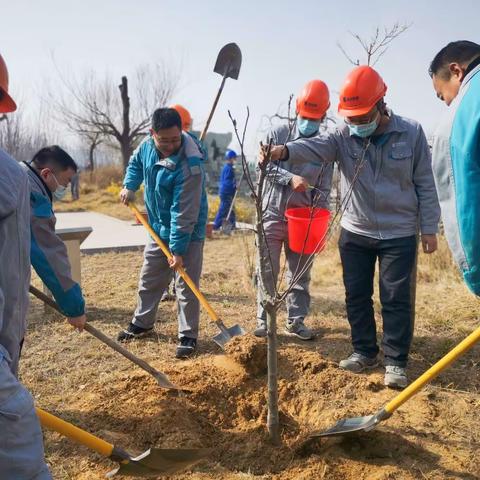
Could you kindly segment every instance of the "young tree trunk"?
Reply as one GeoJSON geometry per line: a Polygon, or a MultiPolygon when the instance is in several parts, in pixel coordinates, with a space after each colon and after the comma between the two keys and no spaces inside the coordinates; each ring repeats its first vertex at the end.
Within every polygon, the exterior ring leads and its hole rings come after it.
{"type": "Polygon", "coordinates": [[[265,310],[267,314],[268,350],[267,356],[268,378],[268,408],[267,427],[272,444],[277,445],[281,444],[278,405],[278,388],[277,349],[276,312],[278,307],[275,297],[275,286],[272,278],[270,278],[266,271],[266,266],[269,262],[268,245],[265,240],[263,225],[263,218],[262,203],[263,191],[266,175],[266,165],[260,167],[256,196],[256,243],[259,269],[258,288],[261,289],[265,310]]]}
{"type": "Polygon", "coordinates": [[[268,407],[267,426],[270,438],[273,445],[281,445],[280,430],[278,400],[278,379],[277,356],[277,329],[276,320],[277,314],[275,306],[269,304],[266,308],[267,318],[267,330],[268,328],[267,347],[268,351],[267,355],[268,377],[268,407]]]}

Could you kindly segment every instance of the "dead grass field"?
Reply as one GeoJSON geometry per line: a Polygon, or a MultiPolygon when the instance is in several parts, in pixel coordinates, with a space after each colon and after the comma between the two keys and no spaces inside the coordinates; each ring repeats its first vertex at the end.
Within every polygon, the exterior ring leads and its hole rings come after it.
{"type": "MultiPolygon", "coordinates": [[[[167,374],[175,382],[192,390],[184,396],[158,388],[152,378],[85,333],[74,333],[56,313],[46,313],[38,301],[32,300],[28,330],[21,367],[21,378],[34,395],[39,406],[135,453],[151,447],[213,447],[213,456],[175,479],[216,479],[435,480],[480,478],[479,454],[480,442],[480,346],[474,349],[373,432],[353,438],[333,439],[304,444],[309,432],[325,428],[341,417],[373,413],[396,393],[383,387],[382,368],[361,377],[337,370],[336,363],[350,351],[349,330],[344,311],[344,298],[338,254],[334,242],[315,261],[312,285],[312,312],[308,322],[318,334],[313,342],[299,342],[280,335],[280,401],[283,447],[269,446],[264,427],[266,415],[266,376],[243,366],[235,355],[223,355],[211,339],[216,330],[203,312],[199,354],[188,362],[173,359],[176,341],[176,318],[173,304],[161,304],[154,335],[128,345],[131,350],[167,374]]],[[[443,239],[439,253],[431,256],[420,254],[416,331],[409,371],[413,380],[479,324],[480,304],[465,288],[452,265],[443,239]]],[[[206,243],[202,288],[227,324],[240,323],[251,332],[255,323],[254,293],[250,279],[251,236],[214,239],[206,243]]],[[[113,337],[131,319],[142,253],[109,253],[82,257],[83,281],[91,323],[113,337]]],[[[45,432],[46,457],[56,479],[99,480],[114,465],[110,461],[51,432],[45,432]]]]}

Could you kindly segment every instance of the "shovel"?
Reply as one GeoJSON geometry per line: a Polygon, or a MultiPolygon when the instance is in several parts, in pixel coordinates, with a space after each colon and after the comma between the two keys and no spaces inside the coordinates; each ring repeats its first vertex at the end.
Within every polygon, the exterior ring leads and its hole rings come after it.
{"type": "Polygon", "coordinates": [[[229,43],[222,48],[219,53],[214,68],[214,72],[220,74],[223,78],[210,112],[208,119],[200,136],[200,141],[204,140],[214,113],[222,92],[227,78],[238,79],[242,61],[242,56],[241,51],[237,44],[233,43],[229,43]]]}
{"type": "MultiPolygon", "coordinates": [[[[99,340],[107,345],[147,372],[154,377],[162,388],[180,390],[180,388],[171,383],[165,374],[155,369],[150,365],[127,350],[88,323],[86,323],[84,329],[99,340]]],[[[57,304],[50,298],[32,285],[30,285],[29,290],[33,295],[58,312],[63,315],[57,304]]]]}
{"type": "Polygon", "coordinates": [[[153,448],[149,449],[139,456],[135,457],[121,449],[39,408],[36,408],[36,412],[42,426],[46,428],[57,432],[81,444],[114,461],[119,463],[119,467],[105,475],[109,478],[117,474],[134,477],[156,477],[175,473],[197,463],[211,453],[211,449],[159,449],[153,448]]]}
{"type": "Polygon", "coordinates": [[[447,368],[458,358],[472,348],[480,339],[480,327],[479,327],[460,343],[399,394],[373,415],[343,419],[339,421],[332,427],[325,431],[313,433],[310,437],[324,437],[349,434],[360,431],[369,431],[377,427],[380,422],[390,417],[401,405],[407,401],[424,386],[438,376],[441,372],[447,368]]]}
{"type": "MultiPolygon", "coordinates": [[[[178,267],[177,271],[187,284],[205,309],[206,309],[209,315],[220,331],[221,332],[213,337],[214,342],[218,344],[223,349],[226,343],[236,336],[240,336],[246,333],[240,325],[236,324],[228,328],[217,315],[206,299],[189,276],[183,267],[178,267]]],[[[172,259],[172,255],[167,247],[155,232],[138,209],[133,203],[129,203],[129,206],[134,213],[137,219],[141,222],[148,232],[158,245],[167,258],[168,260],[172,259]]]]}

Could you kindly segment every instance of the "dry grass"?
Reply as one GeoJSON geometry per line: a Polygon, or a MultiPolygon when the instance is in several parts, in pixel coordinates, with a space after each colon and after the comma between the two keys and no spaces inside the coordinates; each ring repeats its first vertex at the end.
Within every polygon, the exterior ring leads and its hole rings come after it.
{"type": "MultiPolygon", "coordinates": [[[[181,398],[156,387],[153,380],[86,334],[77,335],[54,314],[45,314],[39,302],[33,300],[21,369],[22,379],[33,392],[39,405],[117,444],[136,451],[154,446],[214,446],[212,458],[177,479],[281,479],[380,480],[455,479],[472,480],[480,478],[479,464],[480,351],[478,347],[461,359],[424,391],[413,398],[379,429],[358,439],[333,440],[298,450],[308,432],[325,427],[345,415],[372,413],[394,395],[382,386],[382,369],[362,377],[338,371],[334,365],[350,351],[349,330],[344,311],[344,295],[337,251],[334,242],[316,259],[312,281],[312,310],[308,322],[319,334],[315,342],[296,342],[280,335],[280,405],[285,422],[283,434],[284,447],[276,450],[265,441],[265,377],[248,377],[224,359],[210,338],[216,331],[202,311],[200,349],[198,357],[183,363],[174,359],[176,324],[174,306],[161,303],[155,335],[129,345],[132,351],[167,373],[172,380],[193,389],[191,394],[181,398]]],[[[443,238],[438,257],[420,254],[416,330],[409,369],[411,378],[418,376],[479,323],[480,304],[463,285],[449,259],[443,238]]],[[[230,237],[206,242],[202,287],[220,316],[229,324],[239,323],[251,332],[255,323],[255,295],[251,281],[251,237],[230,237]]],[[[140,253],[108,253],[82,257],[83,278],[90,319],[95,326],[113,337],[131,318],[142,257],[140,253]]],[[[46,455],[57,480],[99,480],[113,464],[55,434],[46,432],[46,455]]]]}

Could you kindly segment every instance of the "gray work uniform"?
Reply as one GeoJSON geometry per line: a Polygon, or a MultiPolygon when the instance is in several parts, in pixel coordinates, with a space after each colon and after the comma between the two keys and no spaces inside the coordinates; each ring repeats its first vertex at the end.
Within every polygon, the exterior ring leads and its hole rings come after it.
{"type": "Polygon", "coordinates": [[[376,357],[378,350],[372,297],[375,266],[378,259],[380,275],[380,298],[382,305],[383,331],[383,347],[386,365],[406,366],[413,333],[410,287],[416,252],[416,235],[418,226],[422,234],[437,234],[440,212],[433,178],[429,148],[423,130],[417,122],[390,113],[390,120],[383,134],[366,139],[350,135],[346,124],[331,135],[320,135],[307,141],[303,140],[288,144],[290,162],[312,162],[312,154],[320,163],[338,161],[341,180],[343,218],[339,245],[346,295],[347,316],[351,327],[354,351],[370,358],[376,357]]]}
{"type": "MultiPolygon", "coordinates": [[[[296,272],[302,270],[310,255],[303,255],[293,252],[288,245],[288,232],[285,214],[287,208],[316,207],[328,209],[333,170],[333,165],[306,162],[302,163],[292,163],[287,161],[269,165],[263,198],[264,226],[266,241],[269,250],[262,253],[263,263],[266,267],[266,275],[271,287],[277,282],[280,269],[280,260],[282,248],[284,248],[287,264],[286,279],[289,284],[296,272]],[[295,192],[289,184],[294,175],[302,176],[307,179],[308,183],[318,189],[301,192],[295,192]]],[[[310,305],[310,296],[309,289],[311,264],[299,279],[287,297],[286,301],[288,320],[293,321],[303,321],[308,314],[310,305]]],[[[266,145],[272,140],[274,145],[281,145],[290,140],[300,138],[300,134],[295,127],[289,136],[289,125],[282,125],[275,128],[270,132],[265,140],[266,145]]],[[[258,299],[257,320],[266,321],[266,314],[261,304],[262,300],[261,289],[258,289],[258,299]]],[[[312,154],[313,159],[317,158],[312,154]]]]}
{"type": "Polygon", "coordinates": [[[7,480],[43,480],[52,479],[44,460],[42,433],[34,408],[32,397],[26,388],[16,378],[21,347],[26,329],[26,318],[28,307],[28,291],[30,279],[30,211],[28,178],[16,161],[0,149],[0,478],[7,480]]]}

